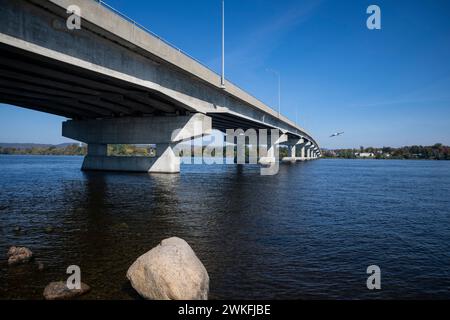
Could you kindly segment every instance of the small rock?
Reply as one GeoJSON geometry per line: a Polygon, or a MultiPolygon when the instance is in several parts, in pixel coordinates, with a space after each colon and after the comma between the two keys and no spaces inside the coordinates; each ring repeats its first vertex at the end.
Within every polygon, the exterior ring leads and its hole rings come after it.
{"type": "Polygon", "coordinates": [[[62,281],[59,282],[51,282],[45,289],[43,295],[46,300],[65,300],[77,297],[82,295],[90,291],[90,287],[82,282],[80,289],[68,289],[66,283],[62,281]]]}
{"type": "Polygon", "coordinates": [[[143,297],[147,299],[160,300],[205,300],[208,298],[209,286],[209,277],[205,268],[192,249],[187,242],[179,238],[174,237],[169,239],[163,240],[160,245],[154,248],[137,259],[128,270],[127,277],[130,281],[134,289],[143,297]]]}
{"type": "Polygon", "coordinates": [[[45,228],[45,233],[50,234],[51,232],[52,234],[54,230],[53,227],[50,226],[45,228]]]}
{"type": "Polygon", "coordinates": [[[44,264],[42,263],[44,262],[38,261],[37,263],[38,269],[39,271],[43,271],[45,268],[44,264]]]}
{"type": "Polygon", "coordinates": [[[15,226],[17,227],[14,227],[13,231],[14,229],[14,232],[20,232],[21,231],[21,227],[15,226]]]}
{"type": "Polygon", "coordinates": [[[11,265],[19,264],[28,262],[32,259],[33,255],[32,251],[25,247],[18,247],[12,246],[9,250],[7,254],[8,258],[8,264],[11,265]]]}

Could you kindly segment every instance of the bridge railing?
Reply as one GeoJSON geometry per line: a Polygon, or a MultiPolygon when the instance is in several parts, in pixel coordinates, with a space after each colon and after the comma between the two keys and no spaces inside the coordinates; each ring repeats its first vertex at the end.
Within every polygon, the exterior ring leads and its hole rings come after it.
{"type": "Polygon", "coordinates": [[[100,0],[92,0],[100,4],[111,11],[115,13],[124,19],[131,23],[136,27],[150,34],[159,40],[172,48],[194,60],[198,63],[202,65],[204,67],[217,74],[216,72],[207,66],[197,59],[170,42],[155,33],[144,26],[123,13],[108,4],[104,1],[100,0]]]}

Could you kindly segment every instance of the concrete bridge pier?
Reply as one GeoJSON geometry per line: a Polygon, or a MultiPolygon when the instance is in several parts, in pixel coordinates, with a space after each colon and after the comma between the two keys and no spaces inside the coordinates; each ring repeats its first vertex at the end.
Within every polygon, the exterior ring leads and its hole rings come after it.
{"type": "Polygon", "coordinates": [[[300,161],[304,161],[305,159],[305,148],[307,148],[303,145],[301,148],[300,155],[300,161]]]}
{"type": "Polygon", "coordinates": [[[290,145],[289,148],[289,152],[291,159],[293,159],[294,162],[296,159],[296,145],[290,145]]]}
{"type": "Polygon", "coordinates": [[[92,120],[70,120],[63,123],[63,136],[88,144],[88,153],[83,162],[82,170],[138,172],[161,173],[180,173],[180,156],[174,152],[175,146],[180,142],[211,133],[212,129],[211,117],[198,113],[190,116],[156,117],[133,117],[92,120]],[[156,144],[156,157],[122,156],[108,156],[107,151],[108,144],[156,144]]]}
{"type": "Polygon", "coordinates": [[[317,146],[315,146],[313,154],[313,158],[316,159],[320,158],[319,157],[320,150],[319,149],[317,146]]]}
{"type": "Polygon", "coordinates": [[[310,141],[306,143],[303,146],[301,154],[301,161],[305,161],[309,160],[309,151],[312,144],[310,141]]]}
{"type": "Polygon", "coordinates": [[[306,142],[305,138],[301,138],[298,140],[289,140],[287,144],[289,148],[290,156],[283,158],[283,162],[287,162],[304,161],[317,159],[319,154],[319,148],[310,141],[306,142]],[[297,157],[296,152],[297,148],[301,149],[300,150],[300,157],[297,157]]]}
{"type": "Polygon", "coordinates": [[[317,150],[315,147],[312,151],[312,157],[314,160],[317,159],[317,150]]]}
{"type": "Polygon", "coordinates": [[[300,148],[301,151],[305,142],[303,138],[300,138],[302,139],[292,141],[288,141],[289,155],[289,156],[282,159],[285,162],[294,162],[302,160],[301,158],[297,157],[297,148],[300,148]]]}
{"type": "Polygon", "coordinates": [[[273,141],[272,137],[270,134],[267,138],[267,154],[266,156],[262,155],[260,158],[259,163],[262,165],[266,165],[277,162],[279,159],[279,152],[276,152],[280,145],[288,141],[288,135],[286,134],[280,134],[280,135],[276,141],[273,141]]]}
{"type": "Polygon", "coordinates": [[[288,152],[289,156],[282,159],[283,162],[292,162],[292,163],[296,162],[296,145],[292,145],[288,144],[287,146],[288,148],[288,152]]]}

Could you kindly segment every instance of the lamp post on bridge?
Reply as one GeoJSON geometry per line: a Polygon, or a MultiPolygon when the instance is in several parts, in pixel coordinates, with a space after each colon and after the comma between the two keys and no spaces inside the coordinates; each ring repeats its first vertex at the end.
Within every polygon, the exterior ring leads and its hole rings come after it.
{"type": "Polygon", "coordinates": [[[271,69],[267,69],[267,71],[273,73],[276,77],[277,75],[278,81],[278,116],[280,119],[281,115],[281,76],[279,72],[275,70],[271,69]]]}
{"type": "Polygon", "coordinates": [[[225,89],[226,85],[225,84],[225,0],[222,0],[222,67],[221,84],[221,88],[224,89],[225,89]]]}

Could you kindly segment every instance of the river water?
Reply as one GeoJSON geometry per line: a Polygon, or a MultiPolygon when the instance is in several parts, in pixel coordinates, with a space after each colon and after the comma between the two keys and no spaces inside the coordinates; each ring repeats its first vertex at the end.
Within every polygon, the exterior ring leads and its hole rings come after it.
{"type": "Polygon", "coordinates": [[[112,173],[84,173],[80,171],[82,157],[0,156],[0,299],[41,299],[44,288],[49,282],[67,279],[66,268],[70,265],[80,265],[83,281],[91,286],[93,290],[82,299],[138,299],[126,278],[127,269],[137,257],[154,247],[164,238],[177,236],[187,240],[210,274],[210,299],[329,299],[450,298],[450,162],[377,160],[320,160],[311,162],[281,165],[279,174],[275,176],[261,176],[258,166],[215,165],[184,165],[180,175],[159,175],[112,173]],[[36,262],[13,267],[7,266],[6,251],[12,245],[28,246],[45,266],[44,271],[38,271],[36,262]],[[381,269],[381,291],[369,291],[366,286],[368,265],[378,265],[381,269]]]}

